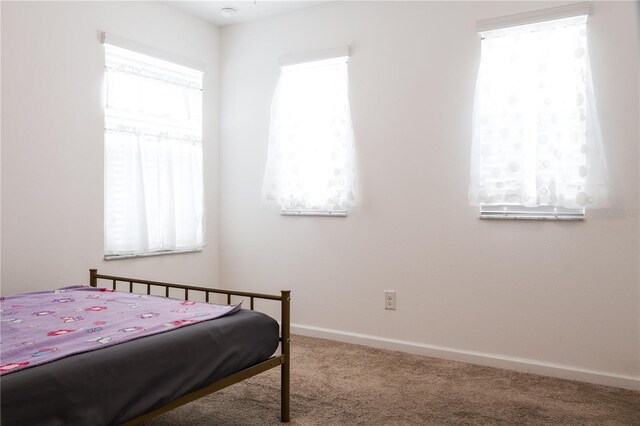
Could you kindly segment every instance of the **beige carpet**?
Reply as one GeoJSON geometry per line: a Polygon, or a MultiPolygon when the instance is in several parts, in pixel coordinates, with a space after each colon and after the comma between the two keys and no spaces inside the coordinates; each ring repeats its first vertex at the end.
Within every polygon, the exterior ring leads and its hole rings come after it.
{"type": "MultiPolygon", "coordinates": [[[[292,346],[292,425],[464,425],[468,424],[537,425],[640,425],[640,392],[526,374],[456,362],[442,360],[294,335],[292,346]]],[[[260,375],[184,406],[149,421],[148,425],[279,425],[279,368],[260,375]]]]}

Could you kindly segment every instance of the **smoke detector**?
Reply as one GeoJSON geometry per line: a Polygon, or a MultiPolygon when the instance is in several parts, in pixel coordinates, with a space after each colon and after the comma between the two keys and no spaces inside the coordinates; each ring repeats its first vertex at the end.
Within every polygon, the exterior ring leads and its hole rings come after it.
{"type": "Polygon", "coordinates": [[[236,8],[230,7],[224,7],[220,9],[220,11],[223,17],[228,18],[230,18],[237,15],[238,14],[238,10],[236,8]]]}

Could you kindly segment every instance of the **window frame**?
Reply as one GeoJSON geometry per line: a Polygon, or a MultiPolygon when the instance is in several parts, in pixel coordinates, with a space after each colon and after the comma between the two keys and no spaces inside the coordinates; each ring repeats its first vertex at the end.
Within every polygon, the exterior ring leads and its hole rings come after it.
{"type": "MultiPolygon", "coordinates": [[[[307,207],[288,207],[284,201],[279,197],[282,193],[280,188],[274,191],[266,189],[267,176],[270,170],[278,170],[283,168],[271,168],[272,154],[271,150],[275,147],[282,147],[282,142],[272,142],[273,136],[275,98],[280,97],[282,93],[278,91],[283,77],[282,72],[291,72],[299,68],[304,70],[328,65],[344,63],[348,70],[350,55],[350,46],[282,56],[278,62],[281,71],[271,113],[272,117],[269,139],[270,139],[267,162],[267,167],[263,184],[262,197],[268,204],[276,204],[280,209],[280,216],[312,216],[335,217],[346,217],[349,209],[353,207],[353,203],[341,201],[342,205],[335,207],[346,207],[344,208],[332,208],[321,203],[318,208],[307,207]]],[[[345,94],[347,101],[347,120],[352,143],[354,142],[350,109],[348,103],[348,85],[345,94]]],[[[353,201],[353,193],[355,189],[355,170],[352,175],[347,174],[347,182],[351,182],[350,193],[353,201]]],[[[273,183],[273,177],[268,181],[273,183]]],[[[355,157],[351,160],[356,162],[355,157]]],[[[355,156],[354,152],[350,153],[355,156]]],[[[346,76],[348,79],[348,71],[346,76]]],[[[297,203],[289,203],[294,205],[297,203]]]]}
{"type": "MultiPolygon", "coordinates": [[[[202,252],[206,242],[204,183],[203,163],[199,166],[200,171],[199,176],[193,175],[202,180],[201,191],[202,197],[194,198],[200,206],[194,210],[195,215],[192,219],[202,223],[195,225],[197,233],[193,246],[185,245],[178,248],[152,248],[148,249],[137,247],[132,250],[122,250],[116,253],[116,248],[107,248],[107,180],[108,166],[106,152],[107,143],[106,136],[107,132],[113,132],[113,129],[107,127],[109,110],[106,104],[108,92],[106,87],[107,69],[106,64],[108,55],[107,50],[107,45],[126,50],[130,52],[133,58],[140,57],[147,57],[151,60],[166,63],[172,67],[186,69],[194,75],[200,73],[198,78],[199,84],[199,100],[200,112],[199,125],[193,129],[199,128],[197,132],[197,140],[193,139],[192,143],[199,144],[200,153],[196,156],[203,162],[203,154],[204,146],[202,113],[204,109],[204,82],[205,64],[129,40],[117,36],[109,33],[103,33],[101,41],[105,47],[104,57],[105,61],[105,71],[104,104],[103,115],[105,124],[103,138],[105,157],[103,162],[105,178],[104,187],[104,197],[105,203],[103,208],[105,216],[103,236],[104,237],[103,258],[106,261],[122,259],[202,252]]],[[[172,140],[169,126],[165,131],[160,132],[172,140]]],[[[165,240],[168,235],[160,230],[161,240],[165,240]]],[[[162,77],[171,79],[170,71],[162,77]]],[[[179,200],[174,200],[174,208],[179,200]]],[[[125,119],[129,119],[125,113],[125,119]]],[[[175,160],[173,154],[171,158],[175,160]]],[[[144,193],[140,196],[145,197],[144,193]]]]}
{"type": "MultiPolygon", "coordinates": [[[[530,207],[520,204],[483,203],[478,203],[480,219],[541,220],[555,220],[584,221],[586,207],[578,208],[567,208],[551,205],[541,205],[530,207]]],[[[483,38],[483,33],[514,27],[525,26],[531,24],[543,24],[553,21],[568,18],[574,18],[582,16],[588,17],[590,13],[590,2],[585,2],[577,3],[501,17],[483,20],[476,23],[476,30],[483,38]]]]}

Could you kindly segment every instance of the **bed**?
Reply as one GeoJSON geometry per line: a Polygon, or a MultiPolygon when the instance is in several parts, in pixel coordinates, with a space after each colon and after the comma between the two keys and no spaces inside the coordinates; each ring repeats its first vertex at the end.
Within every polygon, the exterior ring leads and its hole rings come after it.
{"type": "Polygon", "coordinates": [[[158,292],[176,304],[175,295],[179,293],[183,304],[194,305],[193,299],[209,302],[223,296],[228,306],[241,298],[248,307],[215,319],[180,325],[167,331],[138,338],[99,349],[74,354],[0,376],[1,408],[2,425],[47,424],[115,424],[134,425],[189,402],[273,368],[281,367],[281,422],[288,422],[290,417],[289,359],[290,343],[290,291],[281,291],[280,295],[265,294],[200,287],[100,274],[96,269],[90,269],[90,290],[102,289],[105,282],[109,284],[105,291],[126,291],[139,297],[156,300],[158,292]],[[257,300],[279,301],[281,310],[280,324],[270,317],[255,310],[257,300]]]}

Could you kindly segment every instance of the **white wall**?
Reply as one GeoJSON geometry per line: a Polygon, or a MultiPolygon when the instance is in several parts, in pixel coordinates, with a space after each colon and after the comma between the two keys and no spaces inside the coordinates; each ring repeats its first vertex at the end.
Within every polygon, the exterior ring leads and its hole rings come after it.
{"type": "Polygon", "coordinates": [[[1,176],[2,192],[2,294],[9,294],[88,282],[88,268],[97,267],[101,272],[215,285],[218,277],[218,132],[219,36],[217,27],[155,2],[2,2],[1,6],[2,152],[1,176]],[[109,261],[103,261],[103,114],[101,91],[104,68],[104,50],[98,35],[104,31],[208,64],[204,79],[204,125],[205,197],[207,245],[201,253],[109,261]]]}
{"type": "Polygon", "coordinates": [[[622,217],[606,217],[605,212],[590,212],[584,223],[499,221],[482,221],[466,200],[469,173],[470,127],[476,73],[479,61],[479,41],[474,29],[477,20],[558,5],[538,2],[336,2],[307,10],[221,29],[221,282],[228,286],[265,291],[292,288],[295,331],[581,379],[629,387],[640,386],[639,197],[638,5],[630,2],[594,3],[589,25],[594,78],[616,201],[613,207],[622,217]],[[350,66],[351,99],[359,162],[360,204],[347,218],[283,217],[259,201],[265,163],[271,98],[278,76],[277,59],[282,55],[348,45],[352,47],[350,66]],[[383,289],[398,291],[397,311],[383,311],[383,289]]]}

